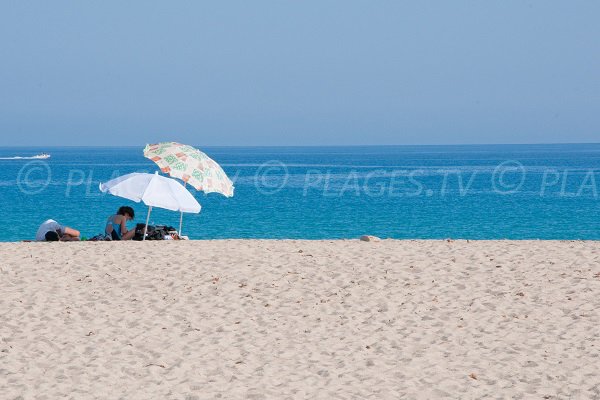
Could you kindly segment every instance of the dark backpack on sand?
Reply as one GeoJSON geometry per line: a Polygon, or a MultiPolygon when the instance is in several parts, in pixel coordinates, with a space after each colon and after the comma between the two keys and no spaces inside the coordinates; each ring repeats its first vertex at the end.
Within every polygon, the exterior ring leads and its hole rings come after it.
{"type": "MultiPolygon", "coordinates": [[[[164,237],[168,235],[172,232],[176,232],[175,228],[169,226],[159,225],[156,226],[148,225],[147,234],[146,240],[164,240],[164,237]]],[[[132,240],[143,241],[144,230],[145,224],[136,224],[136,232],[132,240]]]]}
{"type": "MultiPolygon", "coordinates": [[[[137,223],[135,230],[135,234],[132,240],[138,241],[142,241],[144,236],[145,224],[143,224],[139,223],[138,225],[137,223]]],[[[148,226],[147,231],[147,235],[146,240],[159,240],[157,235],[155,226],[149,225],[148,226]]]]}

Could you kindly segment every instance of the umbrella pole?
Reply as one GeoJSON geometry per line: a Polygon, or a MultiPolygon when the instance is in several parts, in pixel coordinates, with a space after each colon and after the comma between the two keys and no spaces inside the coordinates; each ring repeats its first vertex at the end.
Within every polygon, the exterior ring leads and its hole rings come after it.
{"type": "Polygon", "coordinates": [[[152,209],[152,206],[149,206],[146,222],[144,229],[143,241],[147,240],[146,239],[146,237],[148,226],[149,221],[152,209]]]}
{"type": "MultiPolygon", "coordinates": [[[[183,216],[183,212],[180,212],[180,216],[179,231],[179,235],[181,238],[182,232],[182,226],[183,216]]],[[[187,182],[184,182],[184,187],[187,187],[187,182]]]]}
{"type": "Polygon", "coordinates": [[[181,212],[180,215],[179,233],[180,238],[182,234],[182,224],[183,216],[183,212],[181,212]]]}

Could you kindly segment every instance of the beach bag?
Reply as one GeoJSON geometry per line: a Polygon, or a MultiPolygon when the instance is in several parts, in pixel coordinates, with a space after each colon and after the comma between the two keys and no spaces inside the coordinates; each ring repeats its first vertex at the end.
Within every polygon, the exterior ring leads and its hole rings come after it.
{"type": "Polygon", "coordinates": [[[153,235],[151,235],[155,238],[152,240],[164,240],[168,239],[170,240],[174,239],[173,235],[178,233],[174,227],[170,226],[160,225],[158,225],[154,227],[153,235]]]}
{"type": "MultiPolygon", "coordinates": [[[[142,241],[144,236],[144,232],[145,224],[139,223],[138,225],[137,223],[135,230],[135,234],[132,240],[138,241],[142,241]]],[[[155,230],[155,227],[151,225],[148,225],[147,235],[146,240],[148,240],[155,230]]]]}
{"type": "Polygon", "coordinates": [[[164,240],[164,232],[161,226],[152,226],[150,230],[150,225],[148,231],[147,235],[146,240],[164,240]]]}
{"type": "MultiPolygon", "coordinates": [[[[148,225],[146,240],[165,240],[166,236],[172,237],[172,233],[176,233],[176,229],[170,226],[160,225],[155,226],[151,225],[148,225]]],[[[144,230],[144,224],[137,224],[136,228],[136,232],[133,239],[139,241],[143,240],[144,230]]]]}

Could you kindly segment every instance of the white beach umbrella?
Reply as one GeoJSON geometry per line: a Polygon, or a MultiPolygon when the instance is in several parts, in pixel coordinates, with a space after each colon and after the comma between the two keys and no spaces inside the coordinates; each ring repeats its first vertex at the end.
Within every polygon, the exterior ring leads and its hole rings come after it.
{"type": "Polygon", "coordinates": [[[151,212],[153,207],[161,208],[173,211],[178,211],[188,213],[200,213],[201,206],[191,193],[180,183],[173,179],[159,175],[158,172],[154,174],[140,173],[133,173],[122,176],[105,183],[100,183],[100,190],[105,193],[109,193],[113,195],[131,200],[135,202],[143,202],[149,207],[143,239],[145,240],[146,234],[151,212]]]}

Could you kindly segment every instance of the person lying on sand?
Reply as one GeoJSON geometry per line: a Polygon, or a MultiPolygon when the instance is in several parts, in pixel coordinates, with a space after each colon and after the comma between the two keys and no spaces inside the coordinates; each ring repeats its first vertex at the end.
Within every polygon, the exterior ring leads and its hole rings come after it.
{"type": "Polygon", "coordinates": [[[127,222],[133,219],[135,215],[134,210],[130,207],[124,206],[119,208],[117,214],[113,215],[108,218],[107,223],[105,229],[105,233],[113,239],[111,240],[131,240],[135,235],[135,229],[129,231],[127,227],[127,222]]]}
{"type": "Polygon", "coordinates": [[[52,219],[50,219],[41,224],[36,234],[36,241],[76,241],[80,240],[80,232],[74,229],[60,224],[56,221],[52,219]]]}

